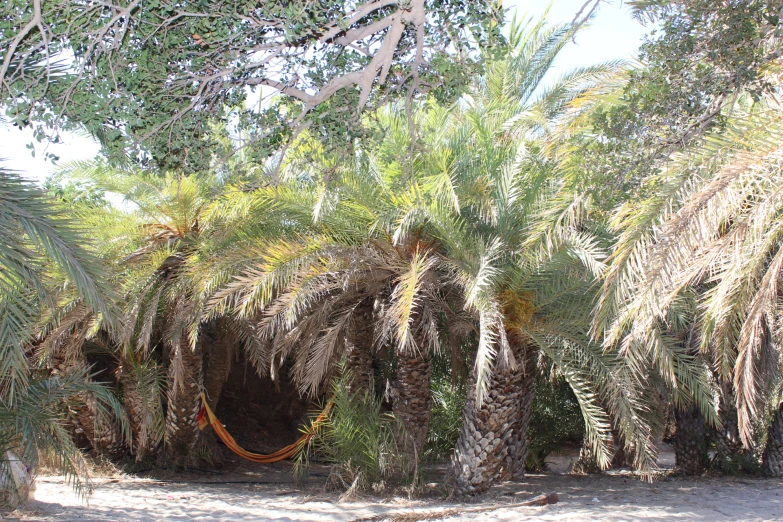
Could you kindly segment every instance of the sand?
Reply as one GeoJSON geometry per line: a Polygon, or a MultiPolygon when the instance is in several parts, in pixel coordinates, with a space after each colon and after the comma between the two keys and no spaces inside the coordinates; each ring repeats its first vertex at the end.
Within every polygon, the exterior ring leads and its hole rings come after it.
{"type": "Polygon", "coordinates": [[[445,509],[482,507],[490,510],[445,518],[434,512],[431,520],[514,521],[525,520],[558,521],[602,520],[615,522],[637,520],[730,521],[783,520],[783,480],[736,477],[702,477],[694,479],[668,478],[649,485],[641,482],[626,471],[588,477],[554,473],[529,475],[524,481],[500,484],[480,499],[462,503],[445,499],[436,493],[437,486],[431,483],[429,498],[410,500],[405,497],[366,497],[341,502],[338,494],[323,491],[325,468],[316,468],[304,490],[295,488],[289,465],[279,464],[271,467],[258,466],[238,469],[222,475],[191,473],[166,480],[129,477],[95,479],[95,490],[88,503],[84,503],[63,479],[56,477],[39,477],[35,502],[9,515],[9,520],[72,521],[238,521],[349,521],[376,515],[445,509]],[[550,506],[505,508],[508,504],[521,502],[549,490],[559,492],[560,502],[550,506]]]}

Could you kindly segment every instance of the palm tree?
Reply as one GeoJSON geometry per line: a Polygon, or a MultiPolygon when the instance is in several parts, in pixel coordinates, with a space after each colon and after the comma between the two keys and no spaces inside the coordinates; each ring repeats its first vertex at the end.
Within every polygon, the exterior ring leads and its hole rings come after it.
{"type": "MultiPolygon", "coordinates": [[[[418,188],[399,168],[399,161],[385,161],[363,150],[356,153],[355,161],[340,163],[338,181],[327,187],[319,183],[321,178],[302,181],[306,174],[296,167],[296,152],[287,170],[289,174],[296,172],[296,180],[280,186],[259,189],[249,194],[231,194],[221,206],[228,209],[249,208],[239,235],[249,238],[245,243],[235,244],[215,258],[220,265],[209,270],[216,280],[228,281],[227,273],[240,274],[211,297],[211,315],[230,314],[256,325],[250,344],[257,367],[274,375],[286,357],[294,357],[293,371],[303,393],[316,394],[345,352],[352,370],[362,381],[355,387],[367,387],[372,355],[378,347],[393,346],[398,367],[392,393],[394,411],[405,427],[406,449],[414,459],[422,454],[430,412],[430,374],[429,349],[437,347],[436,311],[441,309],[445,293],[433,259],[433,248],[415,228],[403,228],[405,213],[413,210],[418,188]],[[275,240],[267,222],[282,223],[275,240]]],[[[401,115],[387,117],[401,137],[408,130],[401,115]]],[[[311,159],[319,152],[317,141],[302,141],[299,152],[306,147],[311,159]]],[[[386,158],[400,157],[385,150],[386,158]]],[[[203,287],[215,288],[214,280],[203,287]]],[[[322,159],[322,168],[330,160],[322,159]]]]}
{"type": "MultiPolygon", "coordinates": [[[[91,379],[111,384],[104,369],[90,368],[84,348],[89,344],[91,348],[98,345],[97,341],[102,335],[102,324],[97,313],[81,300],[72,301],[67,301],[57,308],[51,322],[52,327],[41,330],[34,341],[33,359],[38,367],[48,369],[55,375],[66,375],[72,372],[92,373],[91,379]]],[[[68,427],[73,439],[80,442],[81,447],[90,447],[95,453],[113,458],[121,457],[127,450],[126,441],[123,435],[121,424],[103,416],[97,410],[94,400],[84,395],[83,400],[72,401],[68,409],[68,427]]]]}
{"type": "Polygon", "coordinates": [[[669,158],[657,173],[644,180],[646,197],[626,204],[615,215],[615,226],[620,232],[611,268],[608,273],[596,315],[595,330],[607,331],[607,344],[621,344],[626,355],[642,358],[644,353],[651,354],[660,372],[685,385],[675,397],[685,409],[688,395],[692,395],[710,424],[720,427],[730,437],[735,428],[745,447],[752,447],[754,424],[760,419],[778,380],[780,302],[778,298],[783,252],[781,248],[781,176],[780,165],[783,118],[777,93],[755,103],[749,95],[740,97],[722,128],[705,136],[693,147],[669,158]],[[708,358],[722,396],[720,421],[711,400],[713,390],[703,377],[689,373],[688,354],[673,349],[661,334],[678,300],[687,293],[695,293],[698,306],[692,320],[700,335],[699,352],[708,358]]]}
{"type": "Polygon", "coordinates": [[[602,275],[604,250],[589,213],[590,201],[581,195],[579,177],[565,168],[569,132],[573,132],[583,111],[599,93],[611,88],[618,71],[611,65],[573,71],[547,88],[542,81],[554,60],[573,34],[568,26],[548,27],[543,19],[523,25],[513,23],[508,46],[502,58],[488,63],[485,73],[453,113],[447,140],[448,162],[436,184],[438,191],[428,218],[444,248],[443,256],[463,291],[466,306],[478,316],[480,336],[472,381],[473,391],[466,406],[462,430],[450,474],[459,493],[480,493],[501,477],[522,477],[527,449],[527,431],[538,357],[549,357],[572,386],[583,408],[589,441],[602,467],[608,466],[607,440],[611,437],[611,424],[599,396],[615,415],[623,436],[633,443],[640,468],[648,469],[655,463],[647,440],[650,428],[639,420],[644,400],[626,368],[588,339],[586,317],[579,311],[589,309],[592,282],[602,275]]]}
{"type": "MultiPolygon", "coordinates": [[[[106,289],[100,284],[101,276],[96,260],[81,235],[82,231],[36,186],[6,169],[0,169],[0,359],[0,447],[5,457],[14,452],[31,467],[35,467],[40,452],[50,452],[59,470],[76,479],[75,484],[79,489],[86,486],[86,469],[80,453],[65,429],[65,405],[88,401],[100,418],[107,420],[113,415],[122,418],[121,408],[109,390],[91,380],[86,368],[70,368],[60,374],[38,371],[32,365],[32,352],[35,341],[57,326],[62,315],[59,310],[81,302],[109,323],[115,318],[106,289]]],[[[8,459],[4,458],[0,466],[4,485],[14,484],[8,459]]]]}
{"type": "Polygon", "coordinates": [[[783,407],[779,403],[773,412],[772,421],[767,432],[767,441],[762,456],[762,470],[766,475],[774,477],[779,477],[783,476],[783,407]]]}
{"type": "Polygon", "coordinates": [[[110,209],[99,209],[85,219],[97,225],[96,229],[107,235],[113,235],[112,252],[106,252],[118,264],[115,279],[124,291],[124,327],[113,332],[114,341],[120,349],[120,379],[136,437],[135,453],[138,461],[153,451],[162,440],[168,457],[182,464],[189,456],[198,438],[197,414],[200,406],[199,397],[204,387],[203,365],[204,361],[203,344],[200,340],[200,307],[189,267],[198,256],[204,230],[208,228],[207,209],[221,189],[220,181],[212,177],[182,176],[170,173],[158,174],[129,167],[115,166],[97,160],[67,165],[59,174],[74,179],[85,179],[100,189],[125,195],[126,204],[135,207],[130,213],[110,209]],[[166,389],[166,409],[160,407],[159,394],[166,389]],[[161,361],[167,369],[166,379],[161,374],[161,361]]]}
{"type": "MultiPolygon", "coordinates": [[[[491,66],[468,100],[452,111],[429,105],[412,113],[420,132],[413,142],[405,114],[381,114],[385,138],[378,144],[352,148],[347,159],[324,158],[316,140],[303,140],[301,155],[317,168],[289,168],[290,184],[232,197],[236,216],[249,223],[281,222],[279,240],[234,247],[233,255],[222,255],[217,279],[228,282],[230,273],[241,274],[210,298],[211,314],[235,314],[259,325],[256,332],[259,349],[255,359],[273,371],[287,355],[295,356],[295,371],[304,391],[314,391],[324,380],[341,350],[359,304],[372,296],[377,312],[376,345],[393,340],[399,363],[395,410],[420,449],[429,416],[428,364],[423,346],[437,347],[438,315],[474,324],[480,338],[471,394],[453,473],[460,492],[480,492],[501,476],[522,473],[536,355],[538,349],[555,363],[580,398],[590,441],[603,465],[609,464],[605,445],[612,428],[601,402],[610,406],[623,436],[632,442],[639,468],[647,470],[654,463],[644,411],[645,403],[630,370],[588,338],[586,318],[577,311],[589,309],[591,283],[602,270],[603,249],[590,234],[575,180],[556,176],[559,160],[540,146],[549,125],[588,102],[597,79],[614,76],[609,67],[577,71],[541,94],[536,90],[552,59],[571,36],[566,27],[545,31],[542,22],[514,30],[508,58],[491,66]],[[542,213],[545,202],[557,204],[559,212],[542,213]]],[[[255,241],[259,234],[247,230],[241,233],[255,241]]]]}

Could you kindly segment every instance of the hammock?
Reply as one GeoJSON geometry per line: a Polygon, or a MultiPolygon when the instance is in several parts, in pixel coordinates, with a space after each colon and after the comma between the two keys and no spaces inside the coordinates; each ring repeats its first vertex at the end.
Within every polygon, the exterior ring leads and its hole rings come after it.
{"type": "Polygon", "coordinates": [[[211,425],[214,432],[229,449],[239,456],[247,460],[258,463],[272,463],[281,461],[292,457],[300,448],[309,443],[315,434],[317,429],[326,419],[334,403],[329,402],[310,427],[297,441],[271,454],[261,454],[249,452],[241,448],[208,406],[203,392],[201,395],[202,407],[197,416],[199,429],[202,430],[211,425]]]}

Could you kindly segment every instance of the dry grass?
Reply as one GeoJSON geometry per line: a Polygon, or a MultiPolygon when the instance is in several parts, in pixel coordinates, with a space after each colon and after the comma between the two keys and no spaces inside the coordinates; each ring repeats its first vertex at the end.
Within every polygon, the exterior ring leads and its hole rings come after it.
{"type": "MultiPolygon", "coordinates": [[[[126,475],[121,468],[102,456],[94,457],[86,454],[84,459],[89,477],[105,479],[114,478],[122,478],[126,475]]],[[[35,475],[44,476],[57,476],[59,471],[53,463],[50,457],[46,455],[41,455],[38,468],[35,475]]]]}

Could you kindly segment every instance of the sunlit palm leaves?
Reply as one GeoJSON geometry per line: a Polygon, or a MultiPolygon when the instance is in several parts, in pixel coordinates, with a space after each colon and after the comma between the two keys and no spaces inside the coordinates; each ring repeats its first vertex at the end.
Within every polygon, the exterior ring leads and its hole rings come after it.
{"type": "Polygon", "coordinates": [[[38,188],[11,172],[0,168],[0,417],[0,444],[3,450],[14,449],[29,464],[35,464],[40,451],[52,453],[59,468],[67,474],[77,478],[77,484],[82,485],[85,477],[81,456],[62,425],[65,403],[79,395],[93,397],[100,416],[121,415],[119,406],[111,394],[102,386],[90,382],[86,369],[77,370],[58,377],[51,377],[34,369],[32,345],[35,336],[41,337],[50,333],[55,337],[72,327],[72,320],[81,321],[96,314],[111,325],[114,315],[94,256],[87,247],[78,227],[61,212],[38,188]]]}
{"type": "Polygon", "coordinates": [[[588,437],[602,465],[609,465],[605,443],[613,422],[636,452],[636,464],[645,471],[654,467],[655,455],[650,443],[652,427],[646,421],[648,406],[631,369],[613,354],[606,354],[587,337],[588,319],[585,313],[594,295],[591,284],[604,273],[607,244],[592,231],[601,228],[591,221],[589,202],[580,194],[577,174],[566,164],[567,139],[599,94],[614,89],[621,74],[613,64],[574,71],[545,87],[542,82],[555,57],[571,36],[568,27],[547,27],[540,21],[512,27],[508,54],[491,63],[469,97],[452,112],[447,142],[450,151],[451,193],[441,190],[435,201],[459,201],[459,215],[439,204],[428,208],[429,221],[447,251],[444,255],[455,279],[465,291],[465,303],[479,317],[480,333],[476,363],[478,398],[484,394],[488,372],[495,364],[507,364],[505,333],[511,324],[553,361],[579,398],[586,423],[588,437]],[[508,316],[508,294],[520,301],[515,308],[529,309],[519,321],[508,316]]]}
{"type": "Polygon", "coordinates": [[[751,442],[752,428],[778,370],[779,292],[783,262],[781,243],[783,201],[781,171],[783,123],[778,99],[759,102],[740,101],[724,130],[705,137],[697,146],[672,158],[659,173],[646,180],[650,195],[643,201],[629,203],[619,210],[614,221],[620,235],[596,316],[595,331],[606,331],[608,343],[621,343],[623,351],[637,358],[646,353],[669,354],[654,360],[664,375],[677,373],[680,363],[660,332],[660,325],[668,324],[684,294],[697,290],[698,309],[694,315],[701,334],[701,351],[708,354],[722,378],[734,380],[741,433],[746,444],[751,442]]]}

